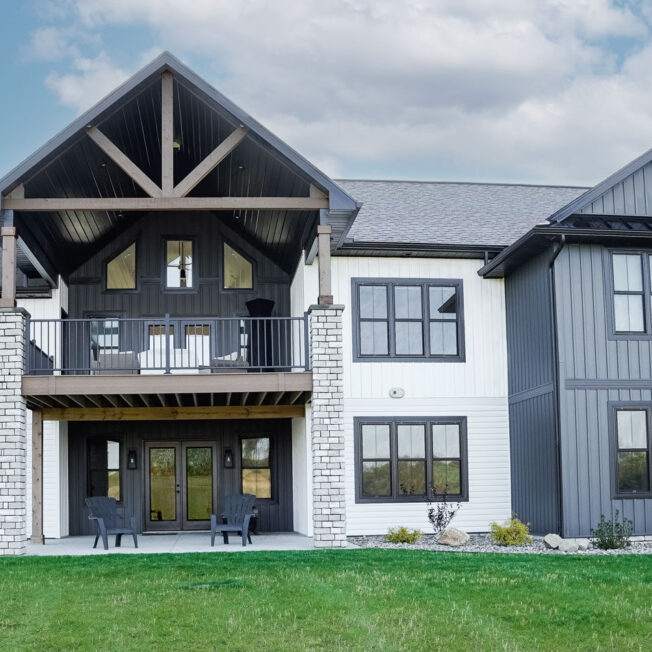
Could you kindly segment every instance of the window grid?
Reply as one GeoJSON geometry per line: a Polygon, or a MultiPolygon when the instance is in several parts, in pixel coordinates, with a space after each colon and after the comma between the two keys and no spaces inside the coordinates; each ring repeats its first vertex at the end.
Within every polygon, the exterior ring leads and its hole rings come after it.
{"type": "MultiPolygon", "coordinates": [[[[614,410],[614,485],[615,497],[650,497],[651,490],[650,482],[652,478],[652,470],[650,466],[651,451],[650,428],[650,421],[651,411],[649,407],[630,405],[626,406],[616,406],[614,410]],[[621,444],[621,434],[625,440],[626,434],[624,426],[625,418],[621,421],[620,417],[630,413],[630,418],[637,413],[643,413],[645,437],[642,445],[633,445],[621,444]],[[636,466],[632,467],[631,461],[635,456],[643,454],[643,463],[639,465],[638,471],[639,479],[639,487],[633,487],[631,483],[635,480],[636,466]],[[629,469],[626,461],[630,460],[629,469]],[[634,477],[630,476],[634,472],[634,477]]],[[[630,438],[634,439],[634,433],[630,431],[630,438]]]]}
{"type": "MultiPolygon", "coordinates": [[[[650,289],[646,292],[645,287],[650,284],[645,282],[643,273],[646,254],[627,252],[613,252],[612,257],[612,275],[614,326],[614,332],[618,334],[637,334],[644,333],[648,330],[650,321],[646,314],[645,305],[645,296],[649,293],[650,289]],[[629,287],[631,282],[634,287],[629,287]]],[[[649,268],[649,261],[645,267],[649,268]]]]}
{"type": "Polygon", "coordinates": [[[459,493],[447,493],[448,500],[468,501],[466,425],[466,417],[425,417],[421,418],[395,418],[377,419],[355,418],[356,480],[356,502],[423,502],[440,498],[444,494],[435,492],[434,485],[433,467],[436,462],[445,461],[449,459],[434,457],[432,442],[432,427],[436,425],[455,425],[458,429],[459,457],[450,459],[459,463],[459,493]],[[400,426],[422,426],[424,434],[425,457],[400,457],[398,447],[398,433],[400,426]],[[389,428],[390,447],[390,457],[367,457],[364,450],[363,437],[364,426],[385,426],[389,428]],[[425,493],[411,493],[402,491],[400,484],[400,462],[422,462],[425,467],[425,493]],[[371,463],[389,463],[389,491],[383,494],[376,492],[365,492],[365,479],[364,475],[365,465],[371,463]]]}
{"type": "Polygon", "coordinates": [[[401,361],[442,361],[456,362],[465,360],[463,313],[463,285],[460,279],[394,279],[390,280],[366,279],[352,279],[353,288],[352,295],[354,299],[353,319],[358,321],[354,326],[355,348],[354,361],[401,361]],[[396,315],[396,288],[419,287],[421,292],[421,318],[408,318],[396,315]],[[454,317],[437,319],[431,316],[431,288],[453,288],[457,308],[454,317]],[[386,288],[386,302],[387,314],[384,318],[363,316],[361,294],[362,288],[381,287],[386,288]],[[397,324],[409,324],[420,323],[421,335],[421,353],[397,352],[397,324]],[[455,329],[455,353],[433,352],[431,340],[431,324],[453,324],[455,329]],[[371,322],[386,324],[387,347],[383,353],[369,351],[368,333],[362,325],[371,322]]]}

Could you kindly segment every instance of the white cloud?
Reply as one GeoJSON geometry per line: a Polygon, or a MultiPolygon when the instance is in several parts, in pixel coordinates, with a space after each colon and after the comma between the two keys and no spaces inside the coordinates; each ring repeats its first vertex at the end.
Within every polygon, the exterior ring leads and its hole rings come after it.
{"type": "Polygon", "coordinates": [[[128,73],[115,66],[106,54],[102,52],[93,58],[75,57],[72,62],[73,72],[65,74],[51,73],[47,76],[45,82],[46,86],[57,94],[62,104],[76,108],[79,113],[87,109],[127,79],[128,73]]]}
{"type": "MultiPolygon", "coordinates": [[[[297,0],[233,2],[225,0],[66,0],[70,18],[88,32],[100,34],[107,26],[149,27],[157,43],[193,64],[199,61],[209,82],[213,76],[219,89],[309,158],[342,175],[351,170],[409,170],[410,176],[449,178],[455,177],[590,183],[652,145],[652,102],[650,26],[636,2],[597,0],[297,0]]],[[[73,57],[73,72],[49,75],[47,82],[64,103],[84,109],[126,76],[105,54],[89,58],[73,57]]]]}

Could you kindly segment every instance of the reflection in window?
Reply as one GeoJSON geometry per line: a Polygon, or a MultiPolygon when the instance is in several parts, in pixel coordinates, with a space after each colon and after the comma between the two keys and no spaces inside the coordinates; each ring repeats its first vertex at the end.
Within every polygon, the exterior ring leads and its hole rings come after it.
{"type": "Polygon", "coordinates": [[[253,289],[253,266],[251,262],[228,244],[224,243],[223,251],[224,259],[224,289],[253,289]]]}
{"type": "Polygon", "coordinates": [[[613,284],[614,328],[616,333],[636,333],[645,331],[644,306],[644,293],[641,254],[613,254],[612,260],[613,264],[613,284]]]}
{"type": "Polygon", "coordinates": [[[193,243],[189,240],[168,240],[166,243],[166,288],[193,288],[193,243]]]}
{"type": "Polygon", "coordinates": [[[648,434],[648,411],[644,409],[616,409],[616,416],[616,488],[618,493],[626,494],[645,493],[650,491],[650,477],[649,460],[650,446],[648,434]]]}
{"type": "Polygon", "coordinates": [[[393,501],[402,501],[436,499],[444,495],[461,500],[467,500],[466,469],[466,440],[463,434],[464,418],[448,419],[424,418],[423,421],[394,419],[376,422],[366,421],[359,422],[357,432],[357,477],[359,498],[393,501]]]}
{"type": "Polygon", "coordinates": [[[241,460],[242,482],[242,492],[252,494],[261,499],[272,497],[271,458],[271,445],[269,437],[260,437],[256,438],[245,438],[241,440],[241,460]]]}
{"type": "Polygon", "coordinates": [[[458,359],[462,355],[461,296],[462,286],[461,281],[448,281],[434,282],[405,280],[384,282],[357,282],[355,289],[357,294],[358,344],[357,355],[361,357],[418,358],[458,359]]]}
{"type": "Polygon", "coordinates": [[[88,457],[89,481],[88,496],[109,497],[121,501],[120,454],[120,441],[113,439],[94,439],[88,439],[88,457]]]}
{"type": "Polygon", "coordinates": [[[106,268],[106,286],[107,290],[128,290],[136,288],[136,243],[134,242],[107,263],[106,268]]]}

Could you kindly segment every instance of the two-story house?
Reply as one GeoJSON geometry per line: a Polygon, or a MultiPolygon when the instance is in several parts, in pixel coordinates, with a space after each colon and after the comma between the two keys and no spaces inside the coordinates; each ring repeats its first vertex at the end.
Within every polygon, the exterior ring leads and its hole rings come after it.
{"type": "Polygon", "coordinates": [[[455,525],[478,533],[515,511],[537,531],[579,536],[616,507],[635,518],[637,533],[652,533],[649,495],[651,374],[650,273],[645,251],[647,158],[619,177],[593,189],[545,186],[332,180],[166,52],[0,180],[2,220],[2,296],[0,304],[0,554],[22,553],[26,541],[92,533],[83,499],[96,495],[114,496],[144,532],[206,529],[211,513],[219,513],[226,494],[255,493],[259,531],[295,531],[314,537],[315,546],[342,547],[347,535],[381,533],[396,525],[427,528],[426,502],[443,496],[462,503],[455,525]]]}

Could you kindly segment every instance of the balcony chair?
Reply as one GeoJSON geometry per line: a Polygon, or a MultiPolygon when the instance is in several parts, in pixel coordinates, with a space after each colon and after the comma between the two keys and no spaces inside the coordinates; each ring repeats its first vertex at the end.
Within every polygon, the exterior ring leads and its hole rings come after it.
{"type": "Polygon", "coordinates": [[[123,352],[97,353],[97,360],[91,360],[91,373],[94,375],[134,375],[139,374],[140,366],[138,355],[134,352],[128,350],[123,352]]]}
{"type": "Polygon", "coordinates": [[[229,532],[240,533],[242,537],[242,546],[246,548],[247,540],[252,543],[249,530],[250,522],[253,515],[253,508],[255,496],[251,494],[239,494],[235,495],[226,496],[225,503],[225,509],[221,516],[223,523],[217,523],[217,515],[211,514],[211,546],[214,547],[215,537],[217,532],[222,532],[224,544],[229,544],[228,538],[229,532]]]}
{"type": "Polygon", "coordinates": [[[108,550],[108,535],[116,534],[115,545],[116,548],[120,547],[123,533],[132,535],[135,548],[138,548],[135,517],[129,516],[129,526],[125,522],[126,518],[118,513],[117,503],[115,498],[103,497],[86,497],[85,502],[89,511],[89,520],[95,520],[97,528],[97,532],[93,546],[95,549],[101,536],[103,542],[104,550],[108,550]]]}

